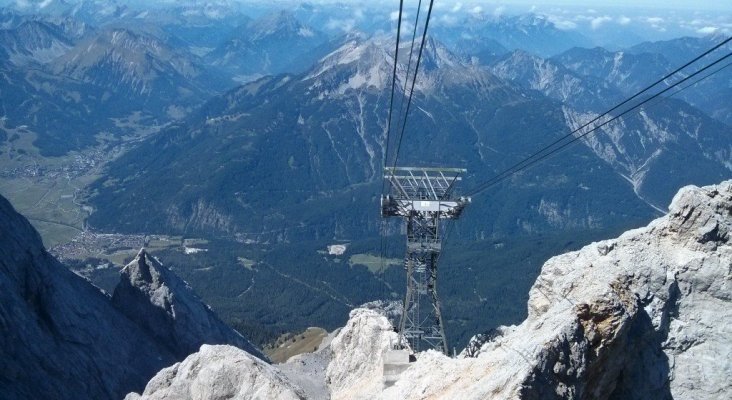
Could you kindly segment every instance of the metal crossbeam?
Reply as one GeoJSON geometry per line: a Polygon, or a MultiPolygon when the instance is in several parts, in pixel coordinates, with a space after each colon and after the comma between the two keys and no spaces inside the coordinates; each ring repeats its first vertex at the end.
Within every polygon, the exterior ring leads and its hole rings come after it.
{"type": "Polygon", "coordinates": [[[405,266],[407,278],[406,292],[401,319],[399,325],[399,347],[404,348],[409,347],[414,353],[429,348],[435,349],[447,354],[448,349],[437,291],[437,263],[441,249],[440,221],[444,219],[457,219],[466,205],[470,203],[470,198],[463,197],[455,198],[452,193],[456,183],[467,170],[458,168],[436,168],[396,167],[384,169],[385,177],[391,184],[390,194],[382,196],[381,203],[382,217],[403,217],[407,224],[407,245],[405,257],[405,266]]]}

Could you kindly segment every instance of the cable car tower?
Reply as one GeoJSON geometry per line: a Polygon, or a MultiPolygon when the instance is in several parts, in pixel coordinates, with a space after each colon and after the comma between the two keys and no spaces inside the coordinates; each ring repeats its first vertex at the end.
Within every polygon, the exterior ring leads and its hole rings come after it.
{"type": "Polygon", "coordinates": [[[399,324],[399,338],[398,347],[404,349],[408,345],[414,353],[431,348],[448,354],[448,349],[437,290],[437,265],[441,249],[441,220],[457,219],[466,205],[470,203],[470,198],[453,196],[454,187],[466,170],[457,168],[386,167],[384,178],[391,183],[390,194],[382,195],[381,204],[381,214],[383,218],[400,217],[406,219],[407,243],[405,262],[407,285],[402,314],[399,324]]]}

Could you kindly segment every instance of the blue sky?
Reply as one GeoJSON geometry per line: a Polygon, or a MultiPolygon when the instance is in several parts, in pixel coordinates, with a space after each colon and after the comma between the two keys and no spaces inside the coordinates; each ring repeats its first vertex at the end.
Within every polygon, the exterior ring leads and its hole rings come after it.
{"type": "MultiPolygon", "coordinates": [[[[458,16],[469,13],[490,16],[517,14],[531,12],[547,16],[558,28],[567,30],[576,29],[591,33],[611,29],[627,29],[631,27],[644,30],[643,36],[653,39],[660,39],[683,35],[732,34],[732,0],[553,0],[547,1],[525,0],[496,1],[490,0],[435,0],[435,23],[449,25],[451,21],[459,21],[458,16]]],[[[398,8],[399,0],[178,0],[117,0],[118,3],[134,4],[138,7],[167,4],[193,4],[237,2],[244,4],[256,4],[261,7],[286,8],[303,2],[332,4],[337,3],[352,5],[355,12],[360,9],[385,10],[394,10],[398,8]]],[[[0,4],[14,4],[21,9],[42,8],[56,3],[60,0],[0,0],[0,4]]],[[[418,0],[405,0],[406,8],[414,8],[418,0]]],[[[73,3],[81,0],[65,0],[73,3]]]]}
{"type": "MultiPolygon", "coordinates": [[[[698,0],[694,1],[686,0],[553,0],[547,1],[525,0],[493,1],[489,0],[435,0],[435,5],[452,6],[457,4],[487,7],[487,8],[500,6],[509,7],[521,5],[529,7],[533,5],[540,7],[553,6],[601,8],[636,8],[659,9],[709,10],[732,12],[732,0],[698,0]]],[[[297,3],[301,2],[320,3],[350,3],[361,6],[391,4],[398,4],[398,0],[373,0],[365,2],[362,0],[236,0],[243,3],[297,3]]],[[[36,4],[50,4],[57,0],[0,0],[0,4],[16,3],[21,5],[36,4]]],[[[156,0],[160,3],[176,3],[176,0],[156,0]]],[[[198,3],[217,2],[216,0],[199,0],[198,3]]],[[[118,3],[125,3],[129,1],[121,0],[118,3]]],[[[66,0],[72,3],[77,2],[73,0],[66,0]]],[[[139,0],[130,2],[140,3],[139,0]]],[[[195,2],[194,0],[190,0],[187,2],[195,2]]],[[[409,0],[404,1],[409,4],[409,0]]]]}
{"type": "MultiPolygon", "coordinates": [[[[563,0],[541,1],[519,0],[517,1],[494,2],[484,1],[476,1],[476,3],[494,4],[498,3],[505,4],[551,5],[564,6],[598,8],[631,8],[664,9],[705,10],[727,10],[732,12],[732,0],[699,0],[695,1],[683,0],[590,0],[563,0]]],[[[460,0],[441,0],[450,3],[458,3],[460,0]]]]}

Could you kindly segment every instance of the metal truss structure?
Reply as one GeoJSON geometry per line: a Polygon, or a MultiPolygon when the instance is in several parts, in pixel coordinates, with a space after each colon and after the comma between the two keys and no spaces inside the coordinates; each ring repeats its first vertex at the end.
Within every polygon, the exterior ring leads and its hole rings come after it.
{"type": "Polygon", "coordinates": [[[400,217],[406,219],[407,243],[405,262],[407,285],[402,314],[399,325],[399,347],[404,349],[408,345],[414,353],[431,348],[449,354],[437,290],[437,265],[441,249],[441,220],[457,219],[466,205],[470,203],[470,198],[453,196],[454,187],[466,170],[455,168],[435,168],[396,167],[385,169],[385,179],[389,181],[391,188],[388,194],[381,197],[381,214],[383,218],[400,217]]]}

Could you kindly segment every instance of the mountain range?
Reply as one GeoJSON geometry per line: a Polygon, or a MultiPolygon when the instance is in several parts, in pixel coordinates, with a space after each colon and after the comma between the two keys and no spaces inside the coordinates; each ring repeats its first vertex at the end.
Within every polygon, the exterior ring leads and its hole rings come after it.
{"type": "MultiPolygon", "coordinates": [[[[182,233],[232,234],[309,226],[299,234],[348,239],[376,230],[367,212],[374,200],[360,195],[361,187],[378,184],[384,159],[386,121],[379,111],[386,106],[390,64],[387,40],[353,37],[301,75],[285,75],[262,78],[209,101],[199,112],[110,165],[108,177],[91,186],[97,211],[90,221],[102,230],[114,227],[132,231],[162,230],[182,233]],[[330,208],[336,196],[354,194],[348,215],[330,208]],[[135,211],[150,203],[154,208],[144,217],[135,211]],[[184,187],[174,192],[166,187],[184,187]]],[[[728,174],[728,127],[681,101],[667,100],[624,118],[621,126],[613,125],[585,139],[585,147],[575,147],[567,158],[551,160],[539,174],[530,172],[520,175],[501,192],[512,194],[504,199],[488,197],[472,204],[471,211],[481,223],[465,222],[474,235],[487,231],[500,235],[570,228],[608,227],[603,220],[608,211],[633,218],[649,218],[681,184],[699,179],[714,181],[728,174]],[[598,198],[599,187],[606,188],[602,195],[623,198],[625,202],[603,201],[604,206],[581,210],[589,198],[598,198]],[[562,182],[555,197],[547,186],[537,198],[533,189],[521,195],[524,186],[556,181],[562,182]],[[576,197],[568,202],[565,193],[571,186],[576,197]],[[501,220],[503,206],[514,220],[501,220]],[[683,125],[671,121],[676,115],[685,116],[683,125]]],[[[454,164],[467,167],[471,174],[465,185],[485,180],[532,150],[573,129],[623,95],[621,90],[595,77],[582,75],[558,63],[518,51],[503,57],[486,68],[466,62],[433,39],[427,45],[407,136],[403,142],[401,163],[454,164]]]]}
{"type": "Polygon", "coordinates": [[[497,16],[483,15],[468,15],[455,25],[435,30],[435,36],[446,43],[460,45],[455,47],[462,49],[469,54],[475,55],[489,48],[498,53],[501,49],[512,50],[521,49],[544,57],[551,56],[574,47],[586,47],[591,45],[591,41],[579,32],[559,29],[550,19],[540,14],[528,13],[519,15],[501,15],[497,16]],[[461,29],[455,29],[456,25],[461,29]]]}
{"type": "Polygon", "coordinates": [[[102,132],[127,133],[115,120],[124,119],[136,113],[159,123],[182,117],[205,98],[226,86],[225,79],[219,79],[198,65],[195,56],[172,49],[154,38],[122,29],[103,30],[77,38],[66,34],[53,24],[36,21],[27,21],[15,28],[0,31],[4,38],[0,54],[0,67],[3,71],[0,89],[3,93],[2,110],[10,125],[26,125],[38,136],[34,142],[43,155],[60,155],[96,144],[96,136],[102,132]]]}
{"type": "Polygon", "coordinates": [[[209,63],[223,68],[233,75],[238,76],[257,76],[275,74],[286,72],[300,72],[306,69],[322,55],[325,50],[319,48],[327,43],[329,37],[313,28],[300,23],[291,12],[281,11],[252,21],[241,27],[230,38],[219,45],[206,55],[209,63]]]}
{"type": "MultiPolygon", "coordinates": [[[[351,35],[304,73],[269,76],[243,85],[207,102],[201,109],[110,164],[103,178],[91,185],[87,193],[96,210],[88,221],[95,229],[227,238],[290,256],[266,256],[262,262],[284,276],[261,272],[246,277],[222,304],[229,304],[256,279],[255,287],[281,279],[303,282],[314,302],[301,302],[301,314],[317,313],[324,304],[343,318],[346,311],[340,298],[369,300],[368,294],[351,290],[345,281],[358,275],[364,288],[382,285],[379,276],[330,267],[336,261],[308,260],[309,268],[294,268],[328,243],[347,242],[366,251],[379,231],[378,194],[385,149],[386,111],[389,99],[392,41],[387,37],[351,35]]],[[[690,182],[709,183],[729,177],[730,127],[679,98],[655,102],[596,132],[562,154],[475,196],[463,219],[457,222],[450,246],[456,249],[444,259],[453,266],[444,270],[444,304],[452,318],[446,322],[449,334],[462,343],[469,327],[482,322],[466,322],[475,307],[488,307],[481,298],[507,295],[500,285],[477,282],[500,282],[506,270],[524,271],[513,295],[524,298],[520,288],[530,285],[540,260],[529,260],[501,248],[509,241],[515,246],[523,238],[535,238],[546,250],[571,248],[659,216],[677,188],[690,182]],[[477,259],[490,258],[472,241],[484,241],[502,266],[477,259]]],[[[400,154],[399,165],[460,166],[470,171],[457,190],[466,192],[603,111],[629,90],[561,62],[561,57],[548,59],[520,51],[505,53],[486,66],[458,54],[436,40],[428,40],[400,154]]],[[[390,267],[386,279],[399,297],[400,270],[390,267]]],[[[399,257],[399,227],[392,226],[389,240],[395,240],[390,257],[399,257]]],[[[193,271],[189,277],[195,287],[211,276],[193,271]]],[[[494,315],[506,315],[512,301],[502,301],[494,315]]],[[[397,147],[399,129],[389,137],[392,151],[397,147]]],[[[408,60],[404,58],[396,68],[403,77],[408,60]]],[[[325,317],[322,323],[330,329],[335,322],[325,317]]],[[[281,321],[264,323],[274,330],[281,321]]],[[[512,310],[518,318],[524,310],[512,310]]]]}
{"type": "MultiPolygon", "coordinates": [[[[0,129],[0,143],[28,134],[41,154],[8,150],[16,162],[31,166],[49,156],[63,157],[99,144],[102,134],[109,153],[95,182],[73,197],[93,212],[86,226],[96,232],[175,235],[206,238],[212,251],[196,255],[170,251],[158,253],[231,323],[240,328],[265,326],[271,336],[316,324],[331,329],[343,323],[351,307],[377,297],[400,297],[403,271],[393,266],[379,272],[367,258],[376,256],[380,225],[378,199],[383,165],[393,163],[399,146],[399,165],[466,167],[469,171],[457,190],[465,194],[548,143],[558,139],[718,41],[718,36],[640,43],[624,49],[592,47],[595,42],[575,30],[559,29],[551,19],[537,14],[465,17],[458,25],[435,24],[425,48],[404,138],[396,118],[387,142],[386,130],[393,59],[393,24],[382,10],[357,12],[349,5],[304,4],[281,13],[269,5],[242,7],[237,1],[177,2],[175,6],[143,7],[130,2],[55,2],[44,9],[0,13],[0,110],[7,133],[0,129]],[[320,253],[331,244],[348,245],[343,257],[320,253]],[[118,158],[110,148],[119,145],[130,151],[118,158]],[[269,299],[274,287],[284,295],[269,299]],[[257,307],[241,308],[242,300],[257,307]]],[[[476,195],[446,246],[444,291],[448,334],[461,344],[480,326],[519,322],[525,313],[522,303],[544,257],[617,233],[662,214],[672,195],[681,185],[714,183],[730,175],[730,71],[724,70],[667,99],[658,100],[585,138],[569,150],[476,195]],[[471,317],[475,309],[487,310],[479,320],[471,317]]],[[[395,115],[407,106],[403,94],[410,44],[400,47],[395,115]]],[[[395,223],[387,226],[390,259],[402,257],[401,228],[395,223]]]]}

